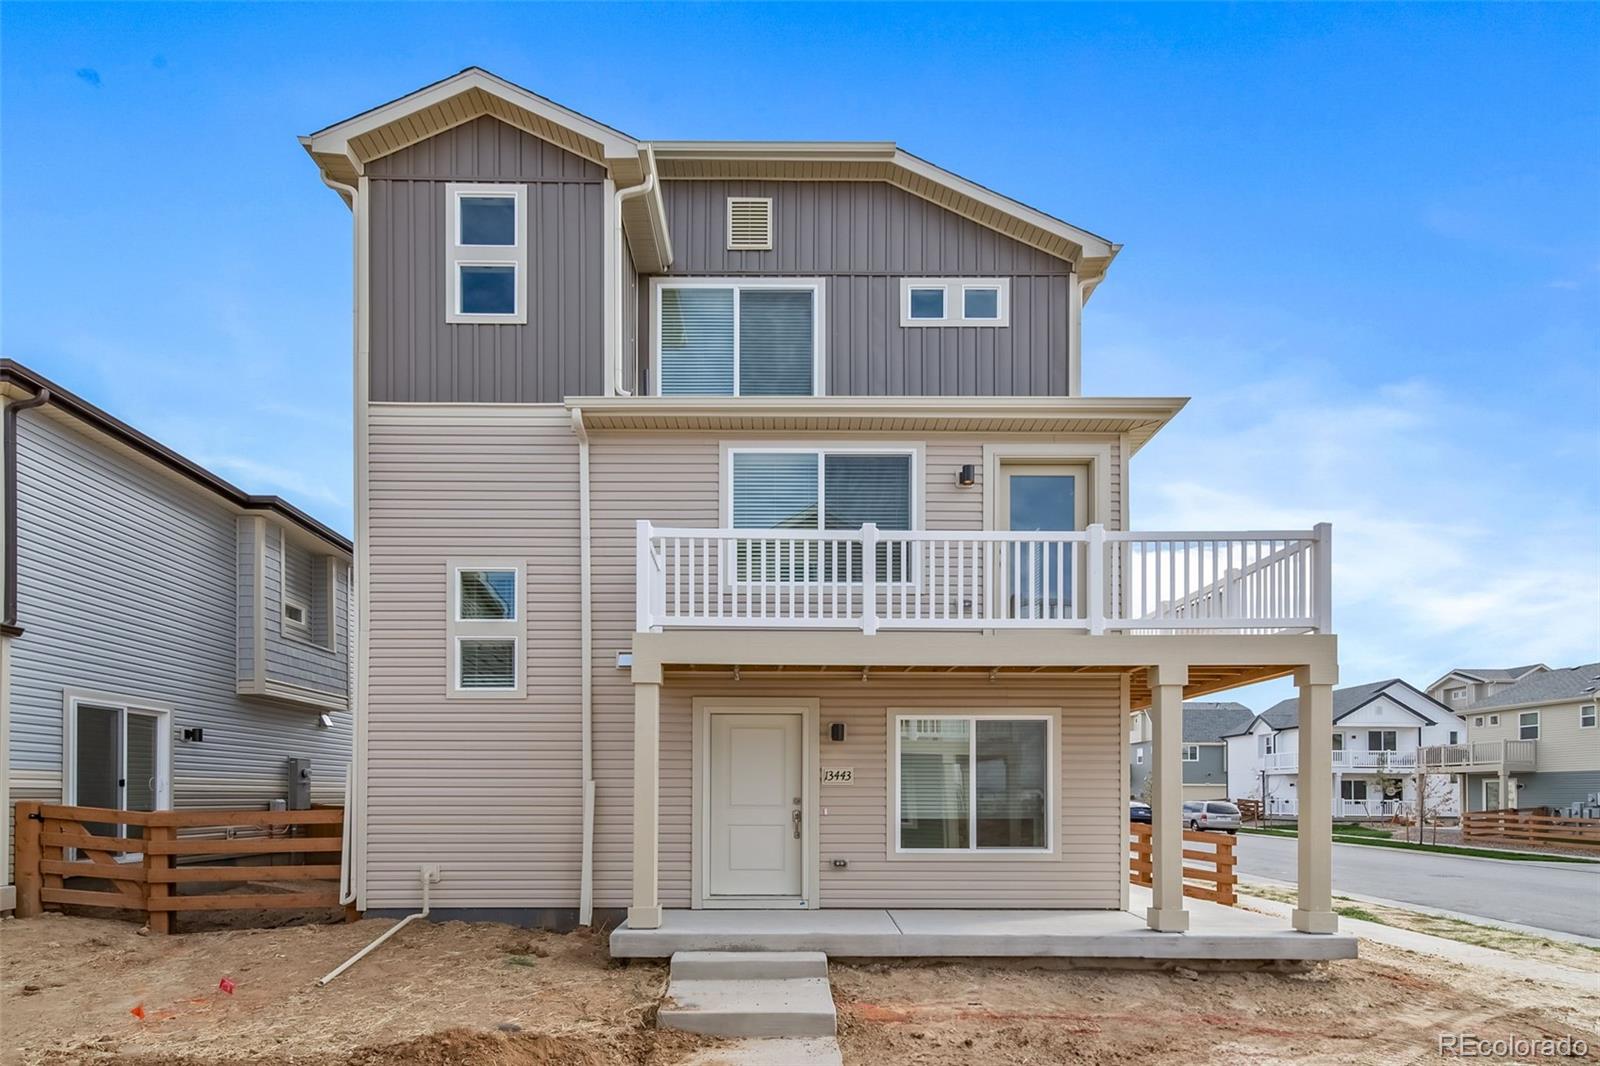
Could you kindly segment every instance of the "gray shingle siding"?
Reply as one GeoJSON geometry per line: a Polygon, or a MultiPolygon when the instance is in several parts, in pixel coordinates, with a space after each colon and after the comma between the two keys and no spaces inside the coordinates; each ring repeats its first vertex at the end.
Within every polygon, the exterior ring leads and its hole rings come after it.
{"type": "Polygon", "coordinates": [[[235,513],[212,494],[111,446],[97,433],[47,407],[18,417],[18,621],[25,631],[11,641],[11,731],[12,799],[57,799],[62,794],[64,691],[79,688],[172,708],[172,794],[176,807],[256,805],[284,795],[284,758],[296,755],[313,759],[313,799],[338,802],[350,750],[351,716],[336,712],[331,729],[319,729],[314,711],[246,701],[236,694],[241,645],[250,639],[249,627],[240,626],[241,547],[235,513]],[[205,730],[200,743],[179,740],[186,726],[205,730]]]}

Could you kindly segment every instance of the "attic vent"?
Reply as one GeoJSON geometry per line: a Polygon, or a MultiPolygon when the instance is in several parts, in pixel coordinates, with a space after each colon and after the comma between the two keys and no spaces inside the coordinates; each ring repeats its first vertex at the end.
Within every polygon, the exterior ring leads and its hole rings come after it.
{"type": "Polygon", "coordinates": [[[727,201],[728,226],[727,249],[732,250],[771,250],[773,246],[772,235],[772,198],[729,197],[727,201]]]}

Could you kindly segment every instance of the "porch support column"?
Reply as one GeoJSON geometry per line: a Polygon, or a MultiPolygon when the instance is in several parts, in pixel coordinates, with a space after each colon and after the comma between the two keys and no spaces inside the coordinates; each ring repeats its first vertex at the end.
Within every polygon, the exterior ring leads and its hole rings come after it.
{"type": "Polygon", "coordinates": [[[1295,673],[1299,694],[1299,784],[1297,837],[1298,853],[1298,906],[1292,911],[1292,927],[1306,933],[1336,933],[1338,920],[1331,907],[1332,815],[1332,681],[1315,675],[1308,667],[1295,673]]]}
{"type": "Polygon", "coordinates": [[[1183,688],[1189,682],[1187,665],[1174,666],[1164,665],[1150,668],[1149,677],[1152,696],[1152,800],[1152,904],[1147,913],[1147,925],[1155,931],[1182,932],[1189,928],[1189,916],[1183,906],[1182,854],[1183,810],[1181,749],[1183,688]]]}
{"type": "Polygon", "coordinates": [[[660,681],[658,674],[653,680],[634,678],[634,698],[632,880],[632,902],[628,912],[628,925],[636,929],[652,929],[661,926],[661,910],[658,891],[660,681]]]}

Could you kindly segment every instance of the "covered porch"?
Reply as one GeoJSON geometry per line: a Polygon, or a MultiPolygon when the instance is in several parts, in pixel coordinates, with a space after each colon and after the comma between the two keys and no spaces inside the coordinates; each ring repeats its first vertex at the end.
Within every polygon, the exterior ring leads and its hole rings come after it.
{"type": "MultiPolygon", "coordinates": [[[[1300,688],[1304,738],[1331,731],[1332,689],[1337,680],[1335,638],[1320,634],[1078,634],[1046,631],[903,633],[696,631],[636,632],[631,670],[635,715],[631,906],[611,944],[625,958],[731,946],[821,950],[840,955],[1053,955],[1078,958],[1319,959],[1354,953],[1353,941],[1304,934],[1335,934],[1338,925],[1331,907],[1331,751],[1311,744],[1300,756],[1326,786],[1301,796],[1299,903],[1288,929],[1274,919],[1183,897],[1181,745],[1183,699],[1290,674],[1300,688]],[[872,865],[876,895],[839,897],[843,863],[810,835],[819,814],[812,785],[796,790],[795,840],[806,826],[806,889],[778,910],[752,899],[726,910],[701,902],[701,855],[694,856],[696,890],[687,908],[681,890],[663,891],[662,731],[664,686],[680,709],[689,690],[770,692],[776,684],[799,696],[826,682],[868,692],[887,677],[918,679],[922,685],[988,686],[1001,703],[1008,685],[1093,683],[1112,694],[1101,719],[1125,738],[1127,713],[1148,707],[1153,720],[1154,821],[1151,846],[1152,887],[1127,886],[1127,858],[1103,853],[1086,868],[1091,890],[1055,909],[1053,893],[1015,901],[1012,909],[986,909],[990,899],[1004,900],[1024,866],[986,867],[993,891],[951,906],[928,902],[928,880],[957,875],[947,864],[872,865]]],[[[1126,743],[1083,756],[1063,787],[1078,788],[1076,775],[1098,766],[1094,790],[1073,800],[1092,802],[1093,833],[1126,843],[1126,743]]],[[[892,783],[885,799],[875,792],[857,807],[877,810],[873,845],[895,826],[892,783]]],[[[681,832],[669,821],[669,883],[683,864],[681,832]]],[[[682,806],[681,769],[669,774],[669,802],[682,806]]],[[[1038,860],[1072,864],[1070,855],[1053,853],[1038,860]]],[[[801,777],[812,781],[820,763],[812,760],[801,777]]],[[[882,766],[872,768],[876,782],[886,780],[882,766]]]]}
{"type": "Polygon", "coordinates": [[[1356,957],[1356,938],[1352,935],[1304,936],[1266,915],[1201,900],[1187,900],[1192,925],[1182,937],[1152,931],[1144,916],[1151,904],[1150,889],[1133,885],[1127,910],[968,910],[891,908],[788,911],[667,909],[656,928],[635,928],[626,923],[611,934],[610,952],[618,958],[666,958],[679,951],[822,951],[832,957],[1045,957],[1078,959],[1168,961],[1318,961],[1356,957]]]}

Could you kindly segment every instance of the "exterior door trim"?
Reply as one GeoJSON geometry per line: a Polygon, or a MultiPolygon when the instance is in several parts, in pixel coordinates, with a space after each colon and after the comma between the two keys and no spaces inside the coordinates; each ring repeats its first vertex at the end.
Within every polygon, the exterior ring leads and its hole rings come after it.
{"type": "Polygon", "coordinates": [[[63,691],[62,770],[61,802],[69,806],[77,805],[76,755],[77,733],[77,708],[80,703],[121,709],[125,713],[144,713],[157,719],[155,760],[158,772],[155,805],[157,810],[170,810],[172,806],[172,727],[173,709],[166,705],[103,692],[68,688],[63,691]]]}
{"type": "Polygon", "coordinates": [[[819,734],[820,700],[813,698],[785,698],[695,697],[693,701],[692,777],[691,906],[695,909],[819,909],[821,905],[819,890],[819,734]],[[770,898],[711,897],[707,891],[708,877],[711,786],[710,727],[713,712],[749,714],[799,714],[802,722],[801,769],[803,825],[802,856],[802,897],[791,902],[770,898]]]}
{"type": "Polygon", "coordinates": [[[1062,443],[987,443],[983,446],[984,468],[984,529],[992,530],[1004,529],[1004,520],[999,511],[999,481],[1001,464],[1008,462],[1037,463],[1088,466],[1087,523],[1101,523],[1109,530],[1123,528],[1122,514],[1113,514],[1110,503],[1111,444],[1062,443]]]}

